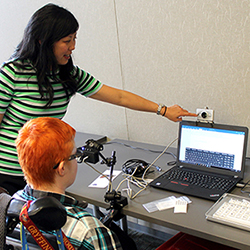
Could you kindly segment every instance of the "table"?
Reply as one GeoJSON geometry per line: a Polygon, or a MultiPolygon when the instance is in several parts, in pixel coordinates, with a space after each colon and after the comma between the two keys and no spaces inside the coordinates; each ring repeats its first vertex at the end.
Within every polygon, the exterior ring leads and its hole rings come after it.
{"type": "MultiPolygon", "coordinates": [[[[188,206],[188,212],[185,214],[174,214],[172,209],[149,213],[143,208],[142,204],[161,199],[173,195],[180,198],[181,194],[170,192],[149,187],[132,200],[128,200],[128,205],[121,210],[123,214],[179,231],[226,245],[241,249],[250,249],[250,241],[249,232],[239,229],[206,220],[205,214],[215,202],[189,196],[192,201],[188,206]]],[[[121,166],[126,160],[134,158],[144,160],[151,163],[165,147],[161,146],[116,139],[111,141],[109,144],[105,144],[102,153],[105,157],[109,157],[114,150],[116,152],[117,162],[114,169],[121,170],[121,166]],[[152,152],[148,150],[153,150],[159,152],[152,152]],[[144,150],[138,148],[144,148],[144,150]],[[125,146],[130,145],[131,147],[125,146]]],[[[104,195],[107,189],[89,188],[88,185],[100,175],[84,164],[80,164],[78,168],[78,173],[75,183],[67,189],[67,193],[80,200],[84,200],[96,206],[106,208],[110,205],[104,201],[104,195]]],[[[165,154],[155,163],[164,170],[171,168],[166,163],[175,159],[170,154],[165,154]]],[[[98,139],[100,136],[77,133],[76,138],[76,146],[84,145],[85,139],[98,139]]],[[[250,179],[250,161],[246,160],[246,172],[244,180],[250,179]]],[[[115,189],[123,178],[121,174],[112,182],[115,189]]],[[[102,172],[107,169],[107,165],[96,164],[92,165],[102,172]]],[[[232,193],[249,197],[247,194],[241,194],[240,189],[235,187],[232,193]]],[[[175,153],[176,148],[170,148],[169,151],[175,153]]],[[[153,175],[158,176],[159,172],[155,171],[153,175]]],[[[135,191],[139,190],[135,188],[135,191]]],[[[124,188],[125,186],[120,187],[124,188]]]]}

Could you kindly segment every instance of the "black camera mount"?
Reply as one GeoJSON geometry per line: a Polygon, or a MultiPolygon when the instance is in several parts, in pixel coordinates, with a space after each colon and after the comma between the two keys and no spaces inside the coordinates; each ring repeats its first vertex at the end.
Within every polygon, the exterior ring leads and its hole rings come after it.
{"type": "Polygon", "coordinates": [[[117,221],[123,218],[125,216],[121,213],[121,209],[128,204],[127,198],[121,195],[121,192],[112,189],[112,179],[114,166],[116,163],[116,152],[112,151],[111,157],[105,158],[101,152],[99,152],[103,150],[103,145],[99,142],[104,139],[101,139],[96,141],[92,139],[86,141],[86,145],[79,148],[81,151],[80,161],[77,162],[81,162],[83,161],[95,164],[100,161],[99,160],[99,155],[102,159],[101,164],[106,164],[110,169],[109,182],[108,189],[104,197],[105,202],[110,203],[110,206],[106,209],[110,212],[106,215],[104,215],[100,210],[99,212],[101,217],[103,218],[101,220],[105,226],[109,225],[112,221],[117,221]]]}

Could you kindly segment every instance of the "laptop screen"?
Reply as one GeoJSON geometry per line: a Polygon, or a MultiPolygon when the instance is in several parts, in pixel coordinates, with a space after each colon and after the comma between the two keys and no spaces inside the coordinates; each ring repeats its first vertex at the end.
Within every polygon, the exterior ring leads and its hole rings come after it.
{"type": "Polygon", "coordinates": [[[237,175],[242,169],[245,159],[247,138],[248,134],[248,129],[244,127],[216,124],[211,124],[198,122],[184,121],[180,123],[179,145],[178,154],[179,162],[209,168],[215,168],[225,170],[229,170],[237,175]]]}

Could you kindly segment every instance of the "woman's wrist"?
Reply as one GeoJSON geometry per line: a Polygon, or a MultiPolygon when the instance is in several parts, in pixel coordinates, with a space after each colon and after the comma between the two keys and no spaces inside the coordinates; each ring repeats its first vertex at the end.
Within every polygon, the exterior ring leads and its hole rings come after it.
{"type": "Polygon", "coordinates": [[[165,116],[167,109],[167,108],[164,104],[160,103],[157,110],[156,114],[159,115],[165,116]]]}
{"type": "Polygon", "coordinates": [[[165,106],[161,109],[163,110],[164,109],[163,113],[162,114],[163,118],[164,117],[167,111],[167,106],[163,105],[165,106]]]}

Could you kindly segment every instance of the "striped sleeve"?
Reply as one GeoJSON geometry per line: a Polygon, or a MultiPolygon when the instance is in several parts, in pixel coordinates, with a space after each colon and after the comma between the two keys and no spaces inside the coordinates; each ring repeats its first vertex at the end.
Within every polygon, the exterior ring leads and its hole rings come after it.
{"type": "Polygon", "coordinates": [[[91,75],[85,71],[81,69],[77,66],[75,66],[74,69],[73,73],[73,77],[77,80],[78,84],[78,87],[77,92],[86,97],[88,97],[94,94],[100,90],[103,84],[91,75]]]}

